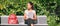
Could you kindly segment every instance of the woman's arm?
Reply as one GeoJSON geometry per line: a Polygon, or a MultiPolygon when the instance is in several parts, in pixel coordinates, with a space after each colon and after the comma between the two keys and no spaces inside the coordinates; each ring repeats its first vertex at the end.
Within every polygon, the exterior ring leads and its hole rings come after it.
{"type": "Polygon", "coordinates": [[[33,20],[37,20],[36,11],[34,9],[33,13],[34,11],[33,20]]]}
{"type": "Polygon", "coordinates": [[[36,20],[37,18],[36,13],[34,13],[34,18],[32,19],[36,20]]]}
{"type": "Polygon", "coordinates": [[[24,20],[26,20],[26,14],[24,12],[24,20]]]}

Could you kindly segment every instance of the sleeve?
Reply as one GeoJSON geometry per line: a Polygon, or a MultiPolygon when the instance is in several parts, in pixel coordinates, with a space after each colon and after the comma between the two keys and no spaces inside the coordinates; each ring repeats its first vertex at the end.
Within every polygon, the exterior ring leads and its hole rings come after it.
{"type": "Polygon", "coordinates": [[[26,10],[23,12],[26,13],[28,11],[26,10]]]}
{"type": "Polygon", "coordinates": [[[34,11],[33,9],[33,13],[36,13],[35,9],[34,11]]]}

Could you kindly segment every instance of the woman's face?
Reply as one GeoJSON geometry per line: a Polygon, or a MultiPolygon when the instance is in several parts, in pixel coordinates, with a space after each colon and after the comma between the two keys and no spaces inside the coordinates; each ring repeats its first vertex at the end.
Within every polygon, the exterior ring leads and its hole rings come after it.
{"type": "Polygon", "coordinates": [[[27,5],[28,10],[29,9],[31,9],[32,5],[31,6],[29,2],[27,5]]]}

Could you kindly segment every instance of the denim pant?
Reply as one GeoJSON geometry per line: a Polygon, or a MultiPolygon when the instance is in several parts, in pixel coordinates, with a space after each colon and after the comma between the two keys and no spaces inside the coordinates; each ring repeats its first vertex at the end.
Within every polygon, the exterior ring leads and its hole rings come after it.
{"type": "Polygon", "coordinates": [[[35,24],[34,21],[36,21],[31,19],[31,18],[27,18],[29,19],[25,20],[25,24],[27,24],[27,26],[31,26],[31,24],[35,24]]]}

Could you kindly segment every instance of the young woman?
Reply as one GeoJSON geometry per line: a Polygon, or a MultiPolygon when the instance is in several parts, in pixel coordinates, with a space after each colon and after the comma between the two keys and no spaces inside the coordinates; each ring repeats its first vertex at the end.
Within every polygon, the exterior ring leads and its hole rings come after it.
{"type": "Polygon", "coordinates": [[[27,4],[27,8],[24,13],[24,19],[27,25],[28,23],[28,26],[35,26],[33,25],[35,20],[37,19],[36,16],[36,12],[37,11],[33,10],[33,4],[34,3],[30,2],[27,4]]]}

